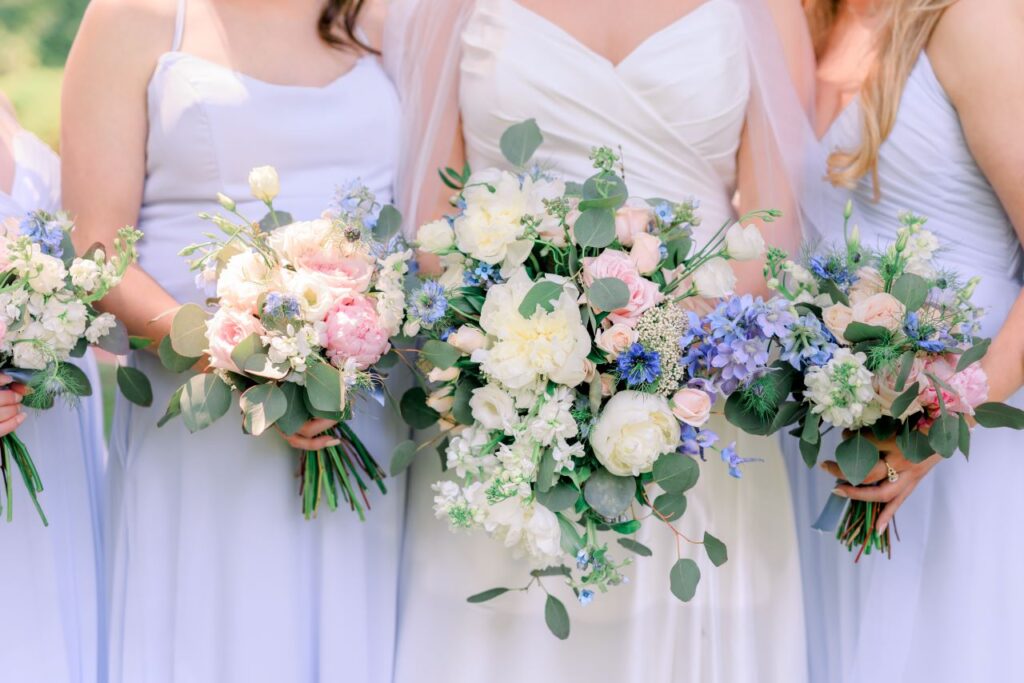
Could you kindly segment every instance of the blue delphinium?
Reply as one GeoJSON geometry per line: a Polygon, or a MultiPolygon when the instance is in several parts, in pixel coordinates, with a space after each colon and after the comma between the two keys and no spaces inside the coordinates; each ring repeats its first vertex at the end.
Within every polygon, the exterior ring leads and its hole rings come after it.
{"type": "Polygon", "coordinates": [[[788,327],[780,337],[782,348],[779,358],[790,363],[796,370],[801,370],[811,366],[823,366],[829,361],[838,347],[832,334],[824,327],[819,319],[811,314],[798,317],[795,322],[788,327]]]}
{"type": "Polygon", "coordinates": [[[684,424],[681,431],[681,439],[682,445],[680,449],[682,453],[703,458],[703,453],[704,449],[710,448],[719,440],[719,436],[713,431],[707,428],[697,429],[689,425],[684,424]]]}
{"type": "Polygon", "coordinates": [[[429,327],[443,318],[447,311],[448,301],[443,287],[438,281],[428,280],[412,295],[409,306],[411,315],[429,327]]]}
{"type": "Polygon", "coordinates": [[[625,351],[619,355],[617,362],[618,375],[631,387],[655,383],[661,372],[660,356],[656,351],[648,350],[642,345],[638,343],[634,343],[625,351]]]}
{"type": "Polygon", "coordinates": [[[752,462],[763,462],[762,458],[744,458],[739,456],[735,448],[735,441],[721,451],[721,457],[723,462],[727,464],[730,476],[738,479],[742,477],[741,465],[752,462]]]}
{"type": "Polygon", "coordinates": [[[721,303],[701,321],[697,329],[692,323],[684,341],[690,341],[689,348],[684,347],[684,363],[693,378],[703,377],[710,380],[717,391],[728,394],[762,375],[766,370],[769,357],[769,346],[772,334],[789,323],[792,315],[776,303],[768,303],[745,294],[741,297],[733,297],[721,303]]]}
{"type": "Polygon", "coordinates": [[[42,253],[59,258],[63,258],[63,242],[65,232],[61,223],[45,212],[37,211],[26,215],[19,225],[21,235],[28,237],[31,241],[39,246],[42,253]]]}
{"type": "Polygon", "coordinates": [[[300,305],[296,297],[276,292],[270,292],[266,297],[263,308],[264,315],[270,318],[275,318],[285,320],[293,320],[298,318],[301,313],[300,305]]]}

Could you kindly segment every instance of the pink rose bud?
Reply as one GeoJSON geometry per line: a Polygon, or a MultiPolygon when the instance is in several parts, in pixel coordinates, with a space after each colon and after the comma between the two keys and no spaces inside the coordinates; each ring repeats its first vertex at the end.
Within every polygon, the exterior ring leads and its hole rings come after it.
{"type": "Polygon", "coordinates": [[[652,212],[648,206],[622,206],[616,213],[615,222],[616,236],[622,245],[628,247],[632,245],[636,235],[647,232],[648,227],[652,220],[652,212]]]}
{"type": "Polygon", "coordinates": [[[703,426],[709,420],[712,401],[706,392],[696,389],[686,388],[676,392],[672,400],[672,410],[675,416],[682,422],[695,428],[703,426]]]}
{"type": "Polygon", "coordinates": [[[662,242],[658,237],[646,232],[635,235],[632,247],[630,251],[630,257],[642,275],[650,275],[655,271],[661,260],[661,252],[662,242]]]}

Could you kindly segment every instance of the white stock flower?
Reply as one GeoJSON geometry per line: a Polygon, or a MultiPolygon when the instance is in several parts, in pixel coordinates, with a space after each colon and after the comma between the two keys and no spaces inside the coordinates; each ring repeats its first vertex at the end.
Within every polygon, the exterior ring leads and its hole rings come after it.
{"type": "Polygon", "coordinates": [[[577,424],[571,413],[575,396],[574,391],[565,387],[560,387],[553,396],[542,405],[535,418],[531,420],[528,427],[530,436],[542,445],[549,446],[558,441],[565,441],[576,436],[578,432],[577,424]]]}
{"type": "Polygon", "coordinates": [[[479,429],[471,425],[451,440],[446,452],[446,460],[447,468],[454,471],[458,477],[464,478],[470,473],[478,477],[487,476],[492,472],[497,464],[497,460],[493,454],[483,455],[482,450],[489,440],[489,432],[485,429],[479,429]]]}
{"type": "Polygon", "coordinates": [[[853,353],[849,349],[840,347],[826,365],[809,369],[805,379],[806,387],[805,396],[811,403],[813,413],[820,414],[825,421],[841,429],[856,429],[873,424],[881,415],[881,407],[872,384],[873,376],[865,365],[866,357],[865,353],[853,353]]]}
{"type": "Polygon", "coordinates": [[[75,258],[69,270],[73,286],[78,288],[89,294],[95,292],[100,286],[102,279],[102,270],[96,262],[90,259],[75,258]]]}
{"type": "Polygon", "coordinates": [[[736,276],[731,267],[725,259],[716,257],[711,259],[698,268],[693,277],[693,281],[697,288],[699,295],[708,298],[720,298],[732,294],[737,281],[736,276]]]}
{"type": "Polygon", "coordinates": [[[745,227],[736,222],[726,231],[725,240],[727,253],[733,260],[746,261],[758,258],[765,253],[765,242],[757,226],[752,224],[745,227]]]}
{"type": "Polygon", "coordinates": [[[675,451],[679,444],[680,428],[668,402],[664,396],[633,391],[622,391],[611,398],[604,407],[593,429],[590,439],[595,456],[608,471],[617,476],[634,476],[651,471],[655,462],[662,454],[675,451]]]}
{"type": "Polygon", "coordinates": [[[489,349],[478,349],[471,354],[474,361],[480,363],[483,371],[513,390],[533,385],[543,378],[571,387],[583,382],[586,375],[586,359],[591,349],[590,336],[583,324],[577,302],[579,294],[571,284],[565,283],[561,295],[552,302],[553,308],[549,313],[540,307],[528,320],[517,311],[523,299],[534,285],[524,271],[518,271],[508,282],[491,287],[482,308],[480,323],[484,331],[496,340],[489,349]]]}
{"type": "Polygon", "coordinates": [[[277,170],[271,166],[261,166],[252,169],[249,174],[248,179],[251,194],[255,198],[264,202],[270,202],[277,196],[280,190],[280,183],[277,170]]]}
{"type": "Polygon", "coordinates": [[[85,336],[90,344],[96,344],[113,329],[116,327],[117,322],[115,317],[109,313],[103,313],[94,319],[85,332],[85,336]]]}
{"type": "Polygon", "coordinates": [[[22,276],[27,278],[31,289],[41,294],[50,294],[64,286],[67,272],[63,262],[59,259],[41,252],[38,244],[32,244],[29,259],[19,258],[13,264],[17,273],[22,276]]]}

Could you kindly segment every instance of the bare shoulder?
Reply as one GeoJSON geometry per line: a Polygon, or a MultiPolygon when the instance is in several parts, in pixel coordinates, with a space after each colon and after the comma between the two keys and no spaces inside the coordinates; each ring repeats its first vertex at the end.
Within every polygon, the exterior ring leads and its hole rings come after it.
{"type": "Polygon", "coordinates": [[[1024,4],[1017,0],[958,0],[946,10],[935,29],[928,46],[928,55],[943,85],[954,100],[970,96],[980,89],[993,86],[1004,87],[1014,82],[1020,83],[1019,69],[1024,60],[1024,4]]]}
{"type": "Polygon", "coordinates": [[[177,0],[91,0],[82,21],[71,57],[73,61],[77,52],[101,58],[112,58],[128,67],[150,65],[161,52],[170,49],[173,40],[175,19],[178,5],[177,0]]]}

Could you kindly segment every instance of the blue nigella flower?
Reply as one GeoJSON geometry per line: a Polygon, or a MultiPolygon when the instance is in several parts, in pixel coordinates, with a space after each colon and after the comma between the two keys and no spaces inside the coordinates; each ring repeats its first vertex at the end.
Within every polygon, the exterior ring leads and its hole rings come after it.
{"type": "Polygon", "coordinates": [[[439,321],[447,313],[448,301],[444,292],[444,287],[437,281],[431,280],[426,282],[412,295],[410,303],[410,311],[413,316],[429,326],[439,321]]]}
{"type": "Polygon", "coordinates": [[[657,380],[661,373],[660,355],[657,351],[649,350],[639,343],[634,343],[625,351],[619,355],[617,362],[618,375],[631,387],[646,384],[650,384],[657,380]]]}
{"type": "Polygon", "coordinates": [[[593,601],[594,596],[594,592],[589,589],[582,589],[579,593],[578,598],[581,605],[585,606],[589,604],[593,601]]]}
{"type": "Polygon", "coordinates": [[[858,278],[849,270],[844,262],[837,258],[833,257],[813,257],[809,259],[809,268],[815,275],[821,279],[831,281],[837,285],[841,290],[846,291],[850,285],[856,282],[858,278]]]}
{"type": "Polygon", "coordinates": [[[909,339],[914,341],[920,349],[930,353],[941,353],[947,346],[946,342],[950,337],[948,330],[938,329],[923,339],[920,328],[920,321],[918,313],[912,312],[907,314],[904,326],[904,331],[909,339]]]}
{"type": "Polygon", "coordinates": [[[739,467],[743,464],[751,462],[763,462],[762,458],[743,458],[739,456],[735,449],[735,441],[721,451],[721,458],[728,466],[730,476],[738,479],[742,477],[742,473],[739,467]]]}
{"type": "Polygon", "coordinates": [[[19,228],[22,235],[28,237],[31,241],[39,246],[42,253],[59,258],[63,257],[63,247],[64,231],[60,223],[54,220],[45,212],[37,211],[28,214],[21,222],[19,228]]]}

